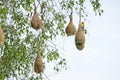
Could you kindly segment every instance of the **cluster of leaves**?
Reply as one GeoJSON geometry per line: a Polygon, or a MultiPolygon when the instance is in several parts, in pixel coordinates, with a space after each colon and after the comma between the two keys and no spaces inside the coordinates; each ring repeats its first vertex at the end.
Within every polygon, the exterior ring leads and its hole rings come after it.
{"type": "MultiPolygon", "coordinates": [[[[67,14],[68,16],[72,8],[76,10],[76,13],[78,9],[79,11],[79,5],[84,6],[84,4],[85,0],[0,0],[0,24],[2,27],[4,31],[5,35],[5,44],[0,50],[0,79],[4,80],[5,78],[8,79],[11,77],[13,78],[20,79],[35,80],[39,79],[40,75],[36,77],[34,77],[33,67],[35,59],[36,53],[39,47],[43,59],[47,59],[48,60],[44,62],[47,63],[48,62],[56,61],[55,63],[56,65],[53,69],[58,72],[62,69],[60,68],[65,68],[66,62],[66,60],[61,56],[59,51],[55,45],[54,46],[54,42],[52,46],[48,43],[51,41],[58,35],[65,36],[64,27],[65,23],[67,22],[66,20],[67,14]],[[35,4],[37,5],[38,3],[38,12],[41,17],[42,21],[43,19],[43,23],[44,29],[43,27],[42,31],[34,31],[30,26],[30,21],[33,14],[33,9],[35,4]],[[40,33],[40,35],[36,35],[40,33]]],[[[95,12],[95,13],[99,13],[100,16],[103,11],[100,8],[101,4],[100,6],[99,0],[90,0],[91,3],[95,12]]]]}
{"type": "Polygon", "coordinates": [[[95,0],[90,0],[90,1],[93,6],[93,10],[97,16],[98,13],[101,17],[101,15],[103,12],[102,8],[101,10],[101,5],[99,1],[100,0],[97,0],[93,1],[95,0]]]}

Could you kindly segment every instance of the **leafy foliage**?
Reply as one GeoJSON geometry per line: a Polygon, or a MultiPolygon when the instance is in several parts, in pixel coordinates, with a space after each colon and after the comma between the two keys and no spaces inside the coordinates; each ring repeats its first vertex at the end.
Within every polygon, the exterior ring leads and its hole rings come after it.
{"type": "MultiPolygon", "coordinates": [[[[55,45],[50,45],[49,42],[53,40],[57,35],[65,36],[64,27],[67,21],[66,22],[66,17],[70,14],[71,10],[76,10],[74,11],[79,12],[80,7],[79,7],[81,4],[82,8],[82,12],[85,13],[84,2],[87,0],[0,0],[0,24],[2,27],[4,31],[5,35],[5,44],[0,50],[0,80],[9,79],[10,77],[18,79],[36,80],[40,79],[40,75],[39,75],[36,77],[34,77],[33,68],[32,69],[35,59],[36,53],[39,47],[43,59],[47,59],[48,60],[44,62],[47,63],[49,63],[53,61],[56,61],[57,64],[55,65],[53,69],[58,72],[62,69],[60,68],[65,68],[66,62],[66,60],[61,56],[59,51],[55,45]],[[39,15],[43,21],[43,25],[44,27],[42,30],[38,31],[34,31],[30,26],[30,21],[33,14],[33,10],[35,4],[38,8],[38,11],[39,15]]],[[[97,14],[101,15],[103,12],[100,7],[101,7],[99,0],[91,0],[89,1],[93,7],[93,11],[97,14]]],[[[86,14],[83,14],[82,17],[86,17],[86,14]]]]}

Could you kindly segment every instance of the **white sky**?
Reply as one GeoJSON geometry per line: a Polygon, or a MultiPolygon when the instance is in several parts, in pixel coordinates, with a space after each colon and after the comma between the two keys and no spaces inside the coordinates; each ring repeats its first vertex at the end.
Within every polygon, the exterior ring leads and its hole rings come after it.
{"type": "MultiPolygon", "coordinates": [[[[120,0],[101,0],[102,5],[104,10],[104,12],[101,17],[97,16],[97,17],[92,14],[89,14],[88,20],[85,24],[87,28],[88,32],[88,35],[86,35],[86,42],[84,50],[82,51],[77,50],[74,43],[74,36],[72,37],[68,37],[64,39],[64,43],[61,41],[62,45],[64,44],[64,49],[65,47],[64,56],[68,62],[67,62],[69,67],[71,67],[68,70],[60,72],[59,74],[49,77],[50,79],[51,80],[120,80],[120,19],[120,0]]],[[[74,16],[76,18],[75,20],[74,18],[74,23],[77,27],[78,21],[75,21],[77,18],[78,17],[74,16]]],[[[47,71],[47,70],[45,71],[46,75],[49,75],[47,71]]]]}

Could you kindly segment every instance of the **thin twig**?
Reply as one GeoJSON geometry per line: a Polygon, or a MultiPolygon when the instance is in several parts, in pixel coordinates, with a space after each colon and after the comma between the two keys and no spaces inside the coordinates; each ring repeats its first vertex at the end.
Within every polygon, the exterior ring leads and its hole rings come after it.
{"type": "Polygon", "coordinates": [[[79,18],[79,23],[81,23],[81,8],[82,10],[81,5],[80,6],[79,16],[80,20],[79,18]]]}
{"type": "MultiPolygon", "coordinates": [[[[57,7],[60,13],[61,11],[62,15],[64,13],[60,10],[58,5],[56,1],[54,0],[54,2],[57,7]]],[[[59,1],[59,3],[60,3],[60,2],[59,1]]]]}
{"type": "Polygon", "coordinates": [[[39,38],[41,34],[41,31],[39,29],[39,33],[37,37],[37,41],[38,51],[40,50],[39,43],[40,43],[40,39],[39,38]]]}
{"type": "Polygon", "coordinates": [[[40,74],[41,80],[43,79],[41,72],[40,74]]]}
{"type": "Polygon", "coordinates": [[[40,5],[41,12],[40,10],[41,13],[42,11],[42,5],[40,1],[41,0],[37,0],[38,4],[38,7],[40,5]]]}
{"type": "Polygon", "coordinates": [[[44,73],[43,73],[45,77],[49,80],[50,80],[46,74],[44,73]]]}
{"type": "Polygon", "coordinates": [[[48,78],[46,79],[50,80],[49,77],[50,77],[56,74],[56,73],[51,74],[47,76],[45,73],[43,73],[45,77],[46,78],[42,78],[44,79],[48,78]]]}
{"type": "Polygon", "coordinates": [[[52,42],[53,41],[47,40],[55,46],[58,47],[63,50],[65,50],[63,48],[59,46],[52,42]]]}

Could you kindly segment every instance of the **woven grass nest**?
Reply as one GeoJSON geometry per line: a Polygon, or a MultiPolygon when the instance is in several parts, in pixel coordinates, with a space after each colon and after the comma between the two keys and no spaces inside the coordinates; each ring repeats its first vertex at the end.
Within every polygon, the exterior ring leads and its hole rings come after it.
{"type": "Polygon", "coordinates": [[[72,12],[70,16],[70,21],[65,30],[68,37],[69,36],[74,35],[76,32],[76,28],[74,24],[73,25],[73,21],[72,12]]]}
{"type": "Polygon", "coordinates": [[[80,24],[78,30],[76,33],[75,40],[75,44],[78,50],[82,50],[84,48],[85,44],[85,37],[84,32],[83,34],[80,24]]]}
{"type": "Polygon", "coordinates": [[[40,19],[36,9],[36,5],[34,9],[34,14],[32,18],[31,23],[32,28],[37,30],[41,28],[42,28],[42,20],[40,19]]]}
{"type": "Polygon", "coordinates": [[[5,36],[3,31],[0,25],[0,46],[1,48],[4,44],[5,36]]]}
{"type": "Polygon", "coordinates": [[[36,57],[34,66],[34,70],[36,73],[40,73],[44,72],[44,64],[41,57],[39,52],[38,52],[36,57]]]}

